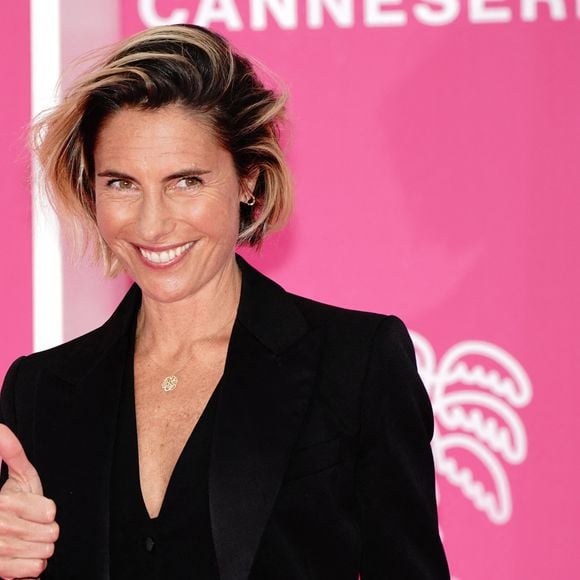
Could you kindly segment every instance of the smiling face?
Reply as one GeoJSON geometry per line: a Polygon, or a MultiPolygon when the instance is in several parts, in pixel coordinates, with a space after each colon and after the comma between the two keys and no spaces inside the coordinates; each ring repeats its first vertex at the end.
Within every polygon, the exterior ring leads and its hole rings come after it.
{"type": "Polygon", "coordinates": [[[175,104],[155,110],[123,109],[108,118],[99,131],[94,151],[95,185],[97,223],[102,237],[115,256],[141,288],[145,297],[162,302],[174,302],[205,292],[215,291],[219,285],[232,283],[236,274],[234,254],[239,228],[239,203],[250,196],[243,191],[252,191],[253,183],[240,184],[231,153],[222,148],[203,119],[175,104]]]}

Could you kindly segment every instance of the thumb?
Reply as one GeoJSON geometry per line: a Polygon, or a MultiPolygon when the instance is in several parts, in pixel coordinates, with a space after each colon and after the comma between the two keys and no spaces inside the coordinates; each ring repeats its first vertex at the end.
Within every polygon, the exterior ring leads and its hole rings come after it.
{"type": "Polygon", "coordinates": [[[42,495],[43,493],[41,481],[35,468],[29,461],[20,442],[16,436],[6,425],[0,423],[0,457],[7,465],[9,472],[9,478],[15,480],[21,491],[42,495]]]}

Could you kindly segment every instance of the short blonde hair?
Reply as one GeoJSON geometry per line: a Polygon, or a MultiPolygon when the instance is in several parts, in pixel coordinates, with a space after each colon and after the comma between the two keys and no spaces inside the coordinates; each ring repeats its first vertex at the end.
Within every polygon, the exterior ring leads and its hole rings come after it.
{"type": "Polygon", "coordinates": [[[107,117],[124,108],[155,109],[172,104],[177,104],[202,115],[223,147],[231,153],[240,180],[258,176],[254,190],[255,205],[240,204],[240,227],[238,243],[258,246],[268,231],[280,228],[289,216],[292,204],[292,188],[288,169],[280,144],[280,125],[284,118],[286,98],[264,86],[249,60],[236,53],[223,37],[202,27],[186,24],[155,27],[141,32],[117,44],[107,56],[87,72],[71,87],[60,104],[38,119],[32,127],[33,144],[51,201],[61,220],[85,237],[85,241],[97,241],[97,254],[104,262],[107,273],[114,276],[119,266],[97,231],[94,186],[94,147],[99,130],[107,117]]]}

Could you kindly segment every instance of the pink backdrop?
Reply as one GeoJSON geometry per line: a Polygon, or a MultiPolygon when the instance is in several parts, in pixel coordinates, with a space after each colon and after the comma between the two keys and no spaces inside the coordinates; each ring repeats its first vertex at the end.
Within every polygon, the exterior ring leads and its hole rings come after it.
{"type": "Polygon", "coordinates": [[[4,16],[0,38],[0,74],[4,84],[1,98],[0,117],[2,129],[0,133],[0,181],[2,188],[0,199],[0,246],[3,265],[0,306],[0,372],[2,376],[10,361],[18,356],[30,351],[32,343],[32,257],[31,205],[29,186],[29,159],[25,149],[26,141],[26,130],[30,117],[30,51],[29,10],[27,2],[13,2],[10,7],[2,10],[4,16]]]}
{"type": "MultiPolygon", "coordinates": [[[[434,450],[437,462],[441,527],[454,577],[459,580],[535,580],[577,577],[580,470],[577,466],[580,432],[576,424],[580,365],[575,338],[579,317],[578,216],[580,212],[580,110],[579,23],[574,2],[550,1],[437,0],[419,2],[366,0],[125,0],[118,2],[119,34],[129,34],[168,17],[205,23],[226,34],[240,50],[257,58],[285,81],[290,93],[289,155],[295,175],[297,208],[289,228],[271,238],[259,255],[245,252],[253,263],[289,289],[334,304],[400,315],[414,333],[420,368],[433,400],[437,429],[434,450]]],[[[0,141],[4,191],[0,216],[4,269],[0,363],[3,371],[14,355],[31,349],[30,231],[24,165],[17,132],[25,120],[28,88],[25,46],[16,53],[21,63],[2,61],[4,75],[21,94],[16,106],[4,90],[5,129],[0,141]]],[[[26,31],[18,36],[13,25],[26,27],[26,10],[16,8],[7,43],[26,42],[26,31]]],[[[68,292],[66,308],[75,312],[76,332],[84,328],[78,293],[68,292]]],[[[75,22],[76,33],[96,26],[89,18],[75,22]]]]}

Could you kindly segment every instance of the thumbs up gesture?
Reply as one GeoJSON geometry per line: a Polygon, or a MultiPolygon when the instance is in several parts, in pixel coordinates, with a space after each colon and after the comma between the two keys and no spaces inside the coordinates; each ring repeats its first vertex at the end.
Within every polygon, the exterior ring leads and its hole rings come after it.
{"type": "Polygon", "coordinates": [[[55,519],[56,507],[53,501],[43,496],[42,484],[36,470],[28,460],[20,442],[14,434],[7,426],[0,424],[0,456],[8,467],[9,477],[0,490],[0,576],[6,580],[17,578],[36,578],[43,572],[54,550],[54,544],[59,534],[59,529],[55,519]]]}

